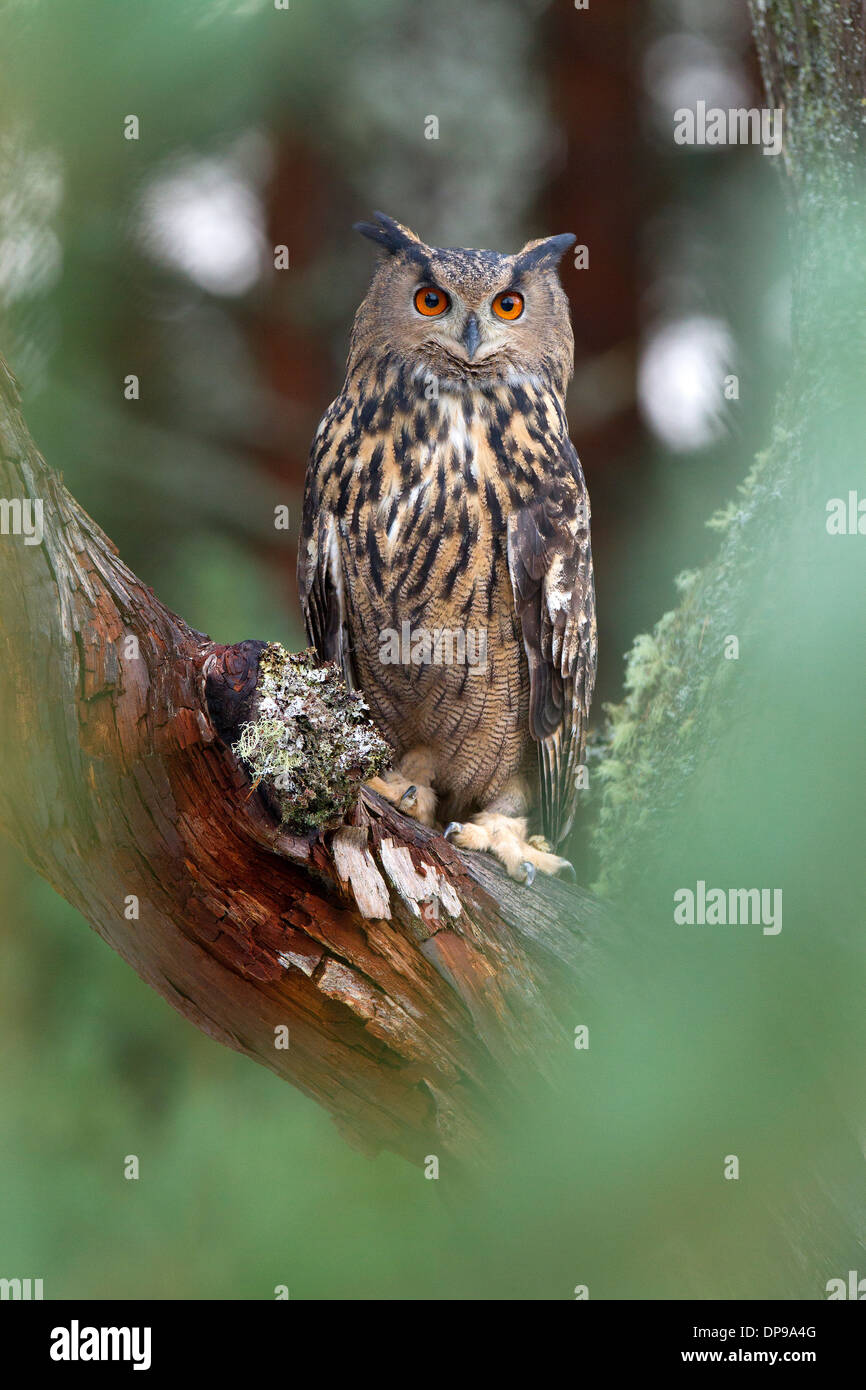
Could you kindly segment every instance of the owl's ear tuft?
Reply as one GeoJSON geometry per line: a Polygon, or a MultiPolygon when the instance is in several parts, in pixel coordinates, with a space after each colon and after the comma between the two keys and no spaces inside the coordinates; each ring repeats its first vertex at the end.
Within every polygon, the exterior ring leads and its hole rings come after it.
{"type": "Polygon", "coordinates": [[[542,238],[530,241],[518,252],[516,259],[516,267],[520,274],[543,266],[556,267],[565,253],[576,241],[576,235],[569,233],[546,238],[542,238]]]}
{"type": "Polygon", "coordinates": [[[427,249],[414,232],[407,227],[377,210],[373,215],[376,220],[376,224],[360,222],[354,224],[353,229],[375,242],[390,254],[408,250],[427,249]]]}

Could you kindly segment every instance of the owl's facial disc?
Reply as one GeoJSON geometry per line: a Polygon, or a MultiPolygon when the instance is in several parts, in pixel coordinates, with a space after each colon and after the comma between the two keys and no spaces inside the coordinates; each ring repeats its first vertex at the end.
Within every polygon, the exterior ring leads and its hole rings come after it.
{"type": "Polygon", "coordinates": [[[490,366],[507,354],[509,345],[507,324],[522,317],[525,305],[524,296],[516,290],[501,290],[492,297],[489,293],[466,300],[455,289],[447,291],[430,279],[412,291],[411,300],[416,323],[423,319],[423,349],[433,353],[443,353],[457,372],[464,363],[473,377],[482,363],[490,359],[490,366]]]}
{"type": "Polygon", "coordinates": [[[378,243],[383,254],[356,319],[349,364],[371,354],[385,364],[398,365],[414,379],[425,380],[432,376],[446,392],[476,391],[520,378],[542,379],[563,390],[572,370],[573,342],[567,300],[557,275],[557,262],[574,239],[571,235],[530,242],[515,255],[477,249],[430,247],[402,225],[377,214],[376,226],[366,224],[359,229],[378,243]]]}

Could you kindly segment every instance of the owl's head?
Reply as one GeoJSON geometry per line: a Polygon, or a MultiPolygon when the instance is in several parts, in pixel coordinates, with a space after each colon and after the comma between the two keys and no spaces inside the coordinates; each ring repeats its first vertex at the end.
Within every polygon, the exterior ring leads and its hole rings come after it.
{"type": "Polygon", "coordinates": [[[572,233],[531,241],[513,256],[485,250],[430,247],[408,228],[377,211],[375,224],[357,223],[355,229],[378,244],[383,253],[356,317],[349,359],[349,369],[365,355],[379,362],[383,357],[420,377],[431,372],[443,387],[454,390],[536,377],[562,394],[573,369],[573,341],[568,301],[558,277],[558,262],[575,240],[572,233]]]}

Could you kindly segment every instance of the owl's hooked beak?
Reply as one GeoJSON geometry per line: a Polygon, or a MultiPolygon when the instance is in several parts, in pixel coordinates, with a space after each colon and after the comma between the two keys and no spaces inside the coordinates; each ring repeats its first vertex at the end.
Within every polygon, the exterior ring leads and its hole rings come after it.
{"type": "Polygon", "coordinates": [[[473,360],[480,341],[480,331],[478,318],[474,312],[470,312],[466,320],[461,338],[464,347],[468,358],[473,360]]]}

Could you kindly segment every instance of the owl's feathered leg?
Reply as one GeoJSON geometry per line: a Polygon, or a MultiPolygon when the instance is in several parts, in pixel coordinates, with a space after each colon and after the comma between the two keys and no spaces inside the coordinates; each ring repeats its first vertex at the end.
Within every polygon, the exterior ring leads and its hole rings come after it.
{"type": "Polygon", "coordinates": [[[432,754],[426,747],[417,747],[406,753],[400,761],[399,770],[388,770],[380,777],[374,777],[366,785],[407,815],[430,827],[434,827],[437,798],[431,784],[434,771],[434,762],[432,754]]]}
{"type": "Polygon", "coordinates": [[[445,837],[462,849],[490,852],[503,864],[511,877],[528,885],[532,883],[538,871],[551,875],[575,876],[573,867],[569,861],[555,854],[543,837],[535,835],[527,838],[528,790],[524,779],[517,777],[510,780],[484,810],[476,814],[466,823],[453,822],[446,828],[445,837]]]}

